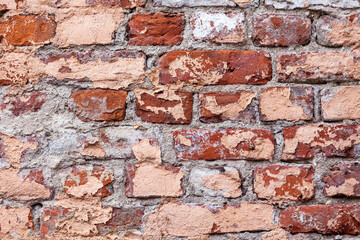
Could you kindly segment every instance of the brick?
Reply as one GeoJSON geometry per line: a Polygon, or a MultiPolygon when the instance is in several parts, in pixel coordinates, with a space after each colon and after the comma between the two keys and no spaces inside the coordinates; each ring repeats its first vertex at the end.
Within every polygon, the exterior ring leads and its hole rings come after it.
{"type": "Polygon", "coordinates": [[[19,177],[18,170],[14,169],[0,169],[0,198],[5,199],[19,201],[44,200],[50,198],[52,191],[47,187],[46,187],[42,181],[43,177],[42,171],[31,171],[26,174],[22,173],[19,177]]]}
{"type": "Polygon", "coordinates": [[[13,45],[22,46],[36,45],[41,44],[48,43],[55,35],[56,28],[55,17],[48,15],[14,15],[16,16],[11,16],[0,21],[0,35],[9,43],[13,45]]]}
{"type": "Polygon", "coordinates": [[[173,14],[153,13],[148,14],[137,14],[132,16],[128,24],[129,29],[129,44],[132,45],[144,46],[151,45],[178,45],[182,42],[183,38],[182,36],[184,31],[185,25],[185,20],[183,14],[173,14]]]}
{"type": "Polygon", "coordinates": [[[164,54],[159,60],[160,80],[160,84],[167,84],[182,83],[189,84],[212,85],[239,84],[265,84],[271,79],[272,75],[271,57],[267,53],[260,51],[232,51],[223,50],[219,51],[175,51],[164,54]]]}
{"type": "Polygon", "coordinates": [[[190,188],[196,196],[224,197],[229,198],[239,198],[242,194],[242,190],[240,189],[242,180],[240,174],[238,170],[232,167],[220,167],[211,169],[207,168],[192,168],[189,179],[189,186],[190,188]]]}
{"type": "MultiPolygon", "coordinates": [[[[291,239],[287,236],[287,232],[283,229],[281,227],[277,227],[271,231],[267,234],[262,236],[261,240],[280,240],[278,239],[285,240],[289,240],[291,239]]],[[[307,239],[303,239],[301,240],[305,240],[307,239]]]]}
{"type": "Polygon", "coordinates": [[[16,96],[6,96],[4,99],[0,99],[0,108],[1,110],[5,110],[5,109],[9,111],[15,116],[19,116],[26,113],[31,112],[36,112],[40,110],[42,106],[46,101],[46,94],[41,92],[35,91],[31,92],[28,92],[20,94],[22,95],[16,96]]]}
{"type": "Polygon", "coordinates": [[[314,178],[314,169],[312,166],[308,167],[286,166],[276,165],[272,165],[267,167],[256,167],[254,171],[254,191],[259,199],[263,199],[273,201],[306,201],[312,199],[315,191],[313,182],[314,178]]]}
{"type": "Polygon", "coordinates": [[[360,88],[356,87],[339,87],[337,88],[330,88],[324,89],[321,93],[321,102],[322,118],[326,121],[335,121],[347,119],[360,119],[360,112],[357,106],[360,99],[360,88]]]}
{"type": "Polygon", "coordinates": [[[112,38],[113,34],[117,29],[123,20],[123,12],[121,8],[103,8],[100,13],[99,10],[95,8],[79,8],[77,9],[71,9],[71,11],[63,10],[57,10],[56,13],[57,28],[55,37],[53,42],[63,48],[72,45],[81,45],[104,44],[108,44],[112,43],[112,38]]]}
{"type": "Polygon", "coordinates": [[[162,165],[161,160],[161,151],[159,146],[153,145],[150,143],[149,139],[145,139],[134,145],[132,148],[135,156],[138,160],[137,164],[128,164],[126,167],[126,195],[129,197],[145,198],[156,197],[179,197],[183,195],[182,180],[184,176],[184,172],[180,169],[169,164],[162,165]]]}
{"type": "Polygon", "coordinates": [[[157,6],[179,7],[192,7],[207,6],[205,7],[214,6],[229,6],[233,7],[237,6],[240,7],[244,7],[257,6],[260,2],[256,0],[219,0],[215,1],[209,0],[154,0],[154,5],[157,6]]]}
{"type": "Polygon", "coordinates": [[[97,228],[98,225],[107,223],[112,217],[113,209],[110,207],[102,207],[101,204],[100,198],[68,198],[58,193],[52,208],[42,208],[40,214],[40,234],[41,238],[56,239],[89,239],[84,237],[90,237],[90,239],[96,239],[95,237],[99,232],[97,228]]]}
{"type": "Polygon", "coordinates": [[[243,43],[246,39],[246,35],[245,14],[237,12],[210,12],[200,11],[194,13],[191,17],[190,22],[192,30],[192,35],[195,40],[200,41],[207,41],[219,43],[243,43]]]}
{"type": "Polygon", "coordinates": [[[137,7],[144,7],[146,2],[146,0],[110,0],[112,1],[106,0],[86,0],[86,3],[90,5],[95,5],[112,6],[118,6],[127,9],[137,7]]]}
{"type": "Polygon", "coordinates": [[[166,203],[160,206],[157,211],[148,216],[144,232],[147,239],[159,239],[158,236],[169,236],[198,237],[214,233],[232,233],[248,231],[252,231],[269,230],[273,228],[273,206],[266,204],[251,204],[245,203],[234,206],[226,205],[222,207],[208,206],[197,204],[166,203]]]}
{"type": "Polygon", "coordinates": [[[69,146],[65,146],[65,149],[61,150],[77,156],[80,158],[84,158],[87,160],[104,160],[127,159],[131,159],[135,158],[132,149],[133,145],[144,139],[148,139],[154,144],[158,143],[158,139],[162,138],[162,135],[157,128],[151,128],[147,130],[136,130],[132,127],[108,127],[104,128],[100,128],[94,131],[88,132],[87,134],[69,135],[71,136],[61,135],[58,140],[55,140],[50,143],[54,147],[63,142],[69,143],[69,146]]]}
{"type": "Polygon", "coordinates": [[[244,129],[190,129],[186,130],[178,130],[173,133],[177,158],[181,160],[205,160],[236,159],[259,160],[272,160],[274,153],[274,142],[273,133],[268,130],[254,129],[256,130],[244,129]]]}
{"type": "Polygon", "coordinates": [[[8,10],[15,10],[17,6],[17,2],[14,0],[2,0],[0,3],[0,9],[1,11],[8,10]]]}
{"type": "Polygon", "coordinates": [[[100,50],[78,51],[73,50],[61,53],[44,55],[39,56],[39,60],[31,64],[32,75],[38,78],[38,76],[55,78],[58,80],[64,80],[91,81],[94,88],[100,88],[115,89],[126,88],[132,84],[137,84],[144,80],[145,71],[145,54],[138,52],[117,50],[113,51],[107,50],[100,50]]]}
{"type": "Polygon", "coordinates": [[[299,16],[293,15],[266,14],[264,15],[258,15],[253,18],[253,40],[256,45],[263,46],[274,47],[283,46],[302,45],[306,45],[310,42],[311,36],[311,23],[310,19],[299,16]]]}
{"type": "Polygon", "coordinates": [[[317,42],[322,45],[332,47],[347,46],[351,46],[358,45],[360,38],[360,19],[359,14],[349,15],[341,18],[337,18],[330,16],[326,15],[321,17],[318,21],[316,25],[317,37],[317,42]]]}
{"type": "Polygon", "coordinates": [[[278,78],[280,82],[312,83],[322,83],[332,81],[341,81],[360,80],[360,71],[358,71],[360,63],[356,54],[357,53],[334,52],[322,52],[324,53],[313,52],[309,53],[289,54],[290,55],[284,54],[278,57],[277,66],[278,78]]]}
{"type": "Polygon", "coordinates": [[[251,105],[252,100],[257,96],[254,92],[246,91],[239,91],[237,92],[208,92],[199,94],[200,108],[200,121],[207,123],[214,122],[220,122],[228,120],[235,121],[248,121],[255,122],[255,109],[251,105]]]}
{"type": "Polygon", "coordinates": [[[110,220],[109,220],[105,223],[97,225],[97,228],[100,234],[103,235],[110,233],[114,233],[130,229],[136,229],[140,230],[143,222],[142,217],[143,219],[144,213],[144,207],[132,207],[130,208],[113,208],[112,212],[112,216],[110,220]]]}
{"type": "Polygon", "coordinates": [[[259,106],[260,120],[265,121],[286,120],[290,121],[309,120],[313,119],[313,97],[314,99],[313,89],[310,87],[271,87],[273,88],[268,88],[261,91],[259,101],[259,106]]]}
{"type": "Polygon", "coordinates": [[[350,162],[346,163],[340,163],[330,168],[328,172],[323,176],[322,180],[325,184],[323,189],[324,195],[332,197],[334,196],[339,197],[343,196],[350,197],[360,197],[360,167],[358,162],[350,162]]]}
{"type": "Polygon", "coordinates": [[[23,238],[28,236],[28,231],[33,227],[31,209],[28,207],[23,208],[17,207],[18,208],[2,206],[0,209],[0,237],[3,239],[16,239],[11,236],[19,236],[23,238]]]}
{"type": "Polygon", "coordinates": [[[142,88],[134,89],[134,91],[136,98],[136,115],[140,117],[143,121],[157,123],[187,124],[191,123],[192,117],[192,113],[193,97],[192,93],[186,91],[178,90],[170,90],[166,89],[154,90],[142,88]]]}
{"type": "Polygon", "coordinates": [[[106,197],[111,195],[113,190],[111,184],[114,179],[113,173],[101,166],[96,165],[94,166],[82,166],[78,167],[76,166],[65,169],[59,171],[59,175],[64,179],[64,190],[68,195],[73,196],[78,198],[83,197],[89,196],[106,197]]]}
{"type": "Polygon", "coordinates": [[[323,234],[360,234],[359,216],[360,214],[360,205],[357,204],[349,205],[336,204],[338,205],[316,205],[310,206],[290,207],[281,211],[280,218],[280,225],[288,231],[292,233],[309,232],[315,232],[323,234]]]}
{"type": "Polygon", "coordinates": [[[290,0],[285,2],[281,0],[265,0],[265,5],[270,5],[278,9],[292,9],[303,8],[320,9],[325,7],[344,8],[348,9],[360,7],[359,1],[355,0],[345,0],[339,1],[325,0],[321,1],[313,0],[290,0]]]}
{"type": "Polygon", "coordinates": [[[360,142],[359,130],[359,126],[356,124],[345,125],[315,124],[314,125],[300,126],[296,126],[283,129],[285,144],[282,157],[283,160],[292,160],[311,159],[317,154],[321,154],[327,157],[352,157],[357,156],[357,146],[360,142]]]}
{"type": "Polygon", "coordinates": [[[119,121],[123,120],[125,116],[127,91],[117,90],[111,90],[96,89],[92,90],[80,90],[75,92],[71,94],[71,99],[74,101],[75,105],[69,108],[76,113],[77,117],[84,121],[119,121]]]}
{"type": "Polygon", "coordinates": [[[31,63],[36,61],[36,58],[28,50],[24,50],[16,48],[11,50],[5,51],[0,57],[0,86],[22,86],[28,83],[33,83],[37,82],[37,78],[32,76],[29,65],[31,65],[31,63]]]}

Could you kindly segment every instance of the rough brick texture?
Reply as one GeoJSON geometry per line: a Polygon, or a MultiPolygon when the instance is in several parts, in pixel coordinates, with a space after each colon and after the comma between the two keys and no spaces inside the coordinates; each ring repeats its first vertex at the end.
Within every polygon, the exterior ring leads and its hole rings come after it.
{"type": "Polygon", "coordinates": [[[221,240],[250,239],[263,240],[358,239],[360,235],[359,201],[360,197],[360,169],[358,159],[360,155],[360,4],[358,0],[64,0],[0,0],[0,239],[9,240],[131,240],[221,240]]]}
{"type": "Polygon", "coordinates": [[[274,141],[272,132],[267,130],[231,129],[212,130],[202,129],[190,129],[188,130],[184,130],[174,131],[175,149],[178,159],[183,160],[205,160],[228,159],[243,159],[264,160],[268,160],[272,159],[274,152],[274,141]]]}
{"type": "Polygon", "coordinates": [[[197,83],[203,85],[247,84],[264,84],[270,80],[272,71],[271,66],[271,58],[267,53],[255,51],[176,51],[167,53],[161,57],[159,61],[160,79],[160,83],[164,84],[185,83],[197,83]]]}
{"type": "Polygon", "coordinates": [[[192,35],[195,40],[208,41],[219,43],[243,43],[246,39],[245,14],[242,13],[232,12],[223,13],[219,12],[206,12],[202,11],[193,14],[191,18],[190,22],[192,29],[192,35]]]}
{"type": "Polygon", "coordinates": [[[311,20],[300,16],[274,15],[260,15],[253,18],[253,35],[252,37],[255,44],[261,46],[268,46],[272,47],[279,46],[304,45],[308,44],[310,42],[311,34],[311,20]]]}
{"type": "Polygon", "coordinates": [[[177,45],[181,43],[183,38],[182,36],[185,26],[184,14],[165,14],[158,13],[154,14],[135,14],[129,22],[129,29],[130,36],[129,45],[177,45]]]}

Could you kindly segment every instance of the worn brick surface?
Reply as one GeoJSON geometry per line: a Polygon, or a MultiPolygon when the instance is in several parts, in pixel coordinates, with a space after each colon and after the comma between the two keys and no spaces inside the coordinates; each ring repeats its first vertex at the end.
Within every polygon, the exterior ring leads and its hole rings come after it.
{"type": "Polygon", "coordinates": [[[259,107],[260,119],[263,121],[288,120],[290,121],[309,120],[313,119],[313,89],[310,87],[271,87],[273,88],[268,88],[261,91],[259,101],[259,107]]]}
{"type": "Polygon", "coordinates": [[[338,88],[327,88],[322,91],[321,96],[321,104],[322,116],[325,121],[336,121],[346,119],[360,119],[360,114],[358,104],[360,96],[360,88],[356,87],[340,87],[338,88]]]}
{"type": "Polygon", "coordinates": [[[154,0],[154,1],[155,6],[159,6],[180,7],[185,7],[183,6],[190,7],[195,7],[204,6],[208,7],[213,6],[229,6],[233,7],[237,6],[242,7],[250,6],[254,6],[258,4],[258,0],[243,0],[239,1],[235,0],[219,0],[215,1],[211,0],[154,0]]]}
{"type": "Polygon", "coordinates": [[[71,97],[75,105],[70,107],[82,121],[120,121],[124,119],[125,115],[125,111],[127,92],[120,90],[117,91],[113,90],[108,90],[96,89],[92,90],[82,90],[74,92],[71,97]]]}
{"type": "Polygon", "coordinates": [[[177,45],[181,43],[183,38],[183,33],[185,26],[185,20],[183,14],[167,14],[158,13],[154,14],[139,14],[133,15],[129,23],[130,45],[141,45],[139,46],[148,45],[177,45]]]}
{"type": "Polygon", "coordinates": [[[313,182],[314,178],[314,167],[301,167],[278,165],[272,165],[267,167],[257,167],[254,171],[254,191],[259,199],[265,199],[275,201],[303,201],[310,200],[314,195],[314,186],[313,182]]]}
{"type": "Polygon", "coordinates": [[[228,12],[224,13],[220,12],[208,12],[203,11],[194,13],[191,17],[190,22],[192,29],[192,35],[195,40],[204,41],[209,41],[219,43],[243,43],[246,39],[246,35],[245,14],[236,12],[228,12]]]}
{"type": "Polygon", "coordinates": [[[324,234],[360,234],[359,221],[359,205],[355,204],[351,205],[343,205],[339,204],[337,205],[323,205],[301,206],[287,208],[280,213],[280,222],[281,226],[292,233],[311,232],[316,232],[324,234]]]}
{"type": "Polygon", "coordinates": [[[193,98],[192,93],[185,91],[163,90],[155,91],[148,89],[139,88],[134,90],[136,98],[136,113],[143,121],[157,123],[179,123],[187,124],[191,122],[192,118],[192,112],[193,98]]]}
{"type": "Polygon", "coordinates": [[[329,170],[323,177],[322,179],[325,184],[324,187],[324,196],[339,196],[356,197],[360,197],[360,168],[358,162],[351,162],[347,163],[343,162],[333,166],[329,170]]]}
{"type": "Polygon", "coordinates": [[[344,0],[336,1],[326,0],[322,1],[312,0],[290,0],[285,2],[281,0],[266,0],[265,3],[267,5],[273,6],[278,9],[287,9],[306,8],[310,7],[308,8],[320,9],[324,7],[345,8],[349,9],[354,8],[359,8],[360,6],[359,2],[355,0],[344,0]]]}
{"type": "Polygon", "coordinates": [[[305,45],[309,43],[311,38],[311,23],[310,19],[299,16],[268,14],[264,15],[260,15],[253,18],[253,33],[252,37],[255,44],[261,46],[267,46],[271,47],[282,46],[301,45],[305,45]]]}
{"type": "Polygon", "coordinates": [[[354,15],[349,15],[345,17],[338,18],[326,15],[321,17],[318,21],[316,26],[317,34],[317,42],[322,45],[331,47],[348,46],[353,46],[359,44],[360,36],[360,21],[359,14],[352,14],[354,15]]]}
{"type": "Polygon", "coordinates": [[[200,104],[200,121],[208,123],[213,122],[220,122],[228,120],[235,121],[255,122],[255,109],[251,105],[252,100],[254,99],[256,95],[254,92],[244,91],[240,91],[238,92],[208,92],[199,94],[200,104]]]}
{"type": "Polygon", "coordinates": [[[19,96],[15,95],[16,96],[6,96],[2,99],[0,99],[0,108],[1,110],[5,110],[5,109],[9,111],[15,116],[19,116],[26,113],[31,112],[36,112],[40,110],[43,105],[46,101],[46,95],[45,93],[33,91],[34,92],[30,92],[24,93],[19,96]]]}
{"type": "Polygon", "coordinates": [[[242,129],[189,129],[187,130],[180,130],[174,131],[175,149],[178,159],[183,160],[206,160],[229,159],[241,159],[264,160],[271,160],[274,153],[274,141],[272,131],[257,129],[258,130],[242,129]]]}
{"type": "Polygon", "coordinates": [[[316,124],[318,125],[296,126],[283,129],[285,144],[283,152],[282,159],[287,160],[296,160],[313,158],[317,153],[327,157],[353,157],[357,155],[357,146],[360,140],[359,131],[359,126],[356,124],[348,125],[344,125],[316,124]]]}
{"type": "Polygon", "coordinates": [[[322,83],[330,81],[335,81],[360,80],[360,73],[358,72],[359,64],[358,56],[356,53],[334,52],[309,52],[311,53],[287,54],[280,55],[277,60],[277,70],[280,83],[281,82],[313,83],[322,83]]]}
{"type": "Polygon", "coordinates": [[[258,51],[177,51],[167,53],[161,57],[159,61],[160,77],[160,83],[165,84],[181,83],[183,82],[188,84],[193,83],[204,85],[244,84],[264,84],[270,80],[272,71],[270,55],[264,52],[258,51]]]}
{"type": "Polygon", "coordinates": [[[49,40],[55,36],[56,27],[56,23],[54,17],[49,15],[48,16],[44,15],[40,16],[32,15],[16,15],[0,21],[0,35],[10,44],[21,46],[26,46],[36,44],[41,44],[51,41],[49,40]]]}

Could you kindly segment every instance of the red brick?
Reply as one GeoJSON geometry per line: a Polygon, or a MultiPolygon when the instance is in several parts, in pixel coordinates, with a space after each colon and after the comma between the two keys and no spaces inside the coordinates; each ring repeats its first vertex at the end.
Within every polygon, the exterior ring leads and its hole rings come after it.
{"type": "Polygon", "coordinates": [[[341,87],[337,87],[324,89],[321,93],[321,106],[322,118],[326,121],[337,121],[347,119],[360,119],[360,109],[358,106],[360,99],[360,87],[351,87],[343,86],[341,87]]]}
{"type": "Polygon", "coordinates": [[[219,51],[175,51],[164,54],[159,60],[160,80],[160,84],[166,84],[183,83],[188,84],[211,85],[242,84],[265,84],[271,79],[272,75],[271,57],[267,53],[260,51],[232,51],[223,50],[219,51]]]}
{"type": "Polygon", "coordinates": [[[350,205],[343,205],[340,204],[336,205],[317,205],[311,206],[289,207],[282,211],[280,215],[280,222],[281,226],[292,233],[313,232],[324,234],[360,234],[360,205],[356,204],[350,205]]]}
{"type": "Polygon", "coordinates": [[[255,130],[245,129],[189,129],[187,130],[180,130],[174,131],[175,149],[178,159],[183,160],[207,160],[230,159],[268,160],[272,160],[274,153],[274,140],[272,131],[257,129],[255,130]]]}
{"type": "Polygon", "coordinates": [[[313,117],[313,89],[310,87],[271,87],[273,88],[268,88],[261,91],[259,100],[259,104],[260,120],[264,121],[287,120],[292,121],[307,120],[311,120],[313,117]]]}
{"type": "Polygon", "coordinates": [[[30,112],[36,112],[40,110],[42,106],[46,101],[46,94],[41,92],[33,91],[35,92],[23,93],[22,95],[18,96],[12,96],[6,97],[6,103],[5,101],[0,99],[0,109],[3,110],[5,109],[11,111],[13,115],[17,116],[30,112]]]}
{"type": "Polygon", "coordinates": [[[77,117],[84,121],[120,121],[124,119],[125,115],[126,102],[127,92],[120,90],[117,91],[113,90],[109,90],[96,89],[92,90],[80,90],[72,93],[71,97],[75,104],[74,106],[70,106],[70,109],[76,113],[77,117]]]}
{"type": "Polygon", "coordinates": [[[256,45],[273,47],[282,46],[301,45],[305,45],[309,43],[311,38],[311,23],[310,19],[299,16],[293,15],[264,14],[266,15],[255,16],[253,19],[253,40],[256,45]]]}
{"type": "Polygon", "coordinates": [[[105,234],[117,232],[132,229],[136,229],[140,230],[143,222],[142,217],[143,219],[144,213],[144,207],[132,207],[130,208],[113,208],[112,215],[111,219],[105,223],[103,224],[99,224],[98,223],[97,228],[100,234],[105,235],[105,234]]]}
{"type": "Polygon", "coordinates": [[[208,41],[220,43],[243,43],[246,39],[246,35],[245,14],[237,12],[212,12],[200,11],[194,13],[191,17],[190,22],[192,29],[192,35],[195,40],[208,41]]]}
{"type": "Polygon", "coordinates": [[[59,171],[61,175],[65,175],[64,187],[64,191],[70,195],[77,197],[90,196],[106,197],[111,195],[113,190],[111,184],[114,179],[113,174],[101,166],[94,166],[89,168],[83,167],[79,167],[75,166],[70,168],[59,171]]]}
{"type": "Polygon", "coordinates": [[[193,98],[192,93],[185,91],[163,90],[159,91],[141,88],[139,88],[134,90],[136,98],[136,113],[143,121],[157,123],[189,124],[192,119],[192,110],[193,98]]]}
{"type": "Polygon", "coordinates": [[[130,36],[129,43],[131,45],[137,45],[141,46],[152,45],[177,45],[181,43],[183,39],[182,35],[183,35],[185,24],[184,14],[176,14],[150,13],[148,14],[139,14],[133,15],[128,25],[130,29],[129,32],[130,36]]]}
{"type": "Polygon", "coordinates": [[[239,91],[237,92],[208,92],[199,94],[200,108],[200,121],[208,123],[213,122],[220,122],[228,120],[235,121],[248,121],[255,122],[255,111],[254,107],[250,106],[252,101],[256,96],[255,92],[245,91],[239,91]]]}
{"type": "Polygon", "coordinates": [[[331,47],[348,46],[354,46],[358,45],[359,41],[360,21],[360,14],[354,14],[343,17],[339,18],[333,17],[328,15],[320,17],[318,21],[316,26],[317,34],[317,42],[322,45],[331,47]]]}
{"type": "Polygon", "coordinates": [[[360,80],[360,64],[359,57],[355,52],[351,53],[341,52],[324,52],[322,53],[314,52],[309,53],[287,54],[280,55],[277,60],[277,66],[278,78],[280,82],[312,83],[322,83],[330,81],[341,81],[360,80]]]}
{"type": "Polygon", "coordinates": [[[317,125],[296,126],[283,129],[285,144],[282,157],[283,160],[293,160],[310,159],[314,157],[315,155],[320,153],[327,157],[353,157],[357,155],[356,149],[358,144],[360,143],[359,126],[356,124],[348,125],[315,124],[317,125]]]}
{"type": "Polygon", "coordinates": [[[86,3],[92,5],[100,4],[104,6],[118,6],[125,9],[137,7],[142,7],[145,5],[146,1],[147,0],[86,0],[86,3]]]}
{"type": "Polygon", "coordinates": [[[360,167],[358,162],[351,162],[347,163],[343,162],[345,163],[340,163],[330,168],[330,170],[323,176],[322,180],[325,184],[323,190],[325,196],[339,196],[356,197],[360,197],[360,167]]]}
{"type": "Polygon", "coordinates": [[[55,36],[56,27],[55,18],[49,15],[48,16],[42,15],[14,15],[0,21],[0,35],[9,43],[13,45],[22,46],[26,46],[38,44],[43,44],[47,42],[55,36]]]}
{"type": "Polygon", "coordinates": [[[314,169],[312,166],[308,167],[286,166],[276,165],[272,165],[267,167],[259,167],[255,168],[254,175],[254,191],[259,199],[264,199],[274,201],[306,201],[312,199],[315,191],[313,182],[314,178],[314,169]]]}

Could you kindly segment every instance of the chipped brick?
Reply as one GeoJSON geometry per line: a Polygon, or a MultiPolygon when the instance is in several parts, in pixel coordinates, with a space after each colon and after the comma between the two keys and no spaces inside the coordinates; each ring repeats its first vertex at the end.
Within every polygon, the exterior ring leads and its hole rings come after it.
{"type": "Polygon", "coordinates": [[[343,0],[339,1],[325,0],[320,1],[316,0],[287,0],[286,2],[282,0],[265,0],[265,5],[270,5],[278,9],[292,9],[303,8],[320,9],[325,7],[344,8],[348,9],[360,7],[359,1],[355,0],[343,0]]]}
{"type": "Polygon", "coordinates": [[[308,167],[282,166],[280,165],[273,165],[266,167],[259,167],[255,168],[254,173],[254,191],[259,199],[264,199],[272,201],[306,201],[312,199],[315,191],[313,182],[314,178],[314,169],[312,166],[308,167]]]}
{"type": "Polygon", "coordinates": [[[188,84],[211,85],[242,84],[264,84],[271,80],[272,75],[271,58],[269,54],[259,51],[233,51],[222,50],[218,51],[175,51],[164,54],[159,60],[160,78],[160,84],[166,84],[183,83],[188,84]]]}
{"type": "Polygon", "coordinates": [[[219,0],[215,1],[209,0],[154,0],[154,5],[157,6],[179,7],[196,7],[203,6],[207,7],[214,6],[229,6],[233,7],[237,6],[242,7],[256,6],[260,3],[256,0],[219,0]]]}
{"type": "Polygon", "coordinates": [[[6,96],[2,102],[0,98],[0,109],[3,110],[5,109],[11,112],[15,116],[19,116],[26,113],[31,112],[36,112],[40,110],[42,106],[46,101],[46,94],[41,92],[35,91],[31,92],[27,92],[20,95],[14,96],[6,96]]]}
{"type": "Polygon", "coordinates": [[[120,121],[124,119],[125,115],[126,102],[127,92],[120,90],[117,91],[113,90],[109,90],[96,89],[92,90],[80,90],[72,93],[71,98],[74,101],[75,105],[69,108],[76,113],[77,117],[84,121],[120,121]]]}
{"type": "Polygon", "coordinates": [[[158,239],[155,237],[165,236],[201,237],[201,236],[213,233],[229,233],[249,231],[271,230],[273,227],[273,206],[266,204],[252,204],[244,203],[236,206],[210,207],[198,204],[191,204],[168,203],[162,205],[153,213],[147,218],[145,230],[145,236],[154,239],[158,239]]]}
{"type": "Polygon", "coordinates": [[[173,133],[177,158],[181,160],[201,160],[236,159],[259,160],[271,160],[274,154],[274,140],[272,131],[257,129],[255,130],[245,129],[189,129],[187,130],[178,130],[173,133]],[[180,136],[190,140],[192,144],[183,144],[183,141],[180,136]]]}
{"type": "Polygon", "coordinates": [[[322,83],[330,81],[341,81],[360,80],[360,64],[357,53],[333,52],[324,52],[320,53],[316,52],[309,52],[311,53],[287,54],[279,55],[277,62],[277,67],[278,77],[280,82],[312,83],[322,83]]]}
{"type": "Polygon", "coordinates": [[[325,184],[323,190],[325,196],[329,196],[334,197],[332,196],[360,197],[360,167],[358,162],[350,162],[348,163],[341,163],[331,167],[329,171],[325,174],[322,180],[325,184]]]}
{"type": "Polygon", "coordinates": [[[200,108],[200,121],[208,123],[211,122],[220,122],[228,120],[235,121],[248,121],[255,122],[255,108],[250,106],[252,101],[256,96],[255,92],[245,91],[239,91],[237,92],[208,92],[199,94],[200,108]]]}
{"type": "Polygon", "coordinates": [[[283,160],[292,160],[311,159],[317,154],[322,154],[327,157],[353,157],[357,155],[356,146],[360,143],[359,128],[358,124],[346,125],[315,124],[314,125],[300,126],[296,126],[283,129],[285,144],[282,157],[283,160]]]}
{"type": "Polygon", "coordinates": [[[288,120],[288,121],[311,120],[313,117],[313,89],[310,87],[273,87],[262,90],[260,94],[259,103],[260,119],[263,121],[288,120]]]}
{"type": "Polygon", "coordinates": [[[321,95],[321,104],[322,116],[325,121],[337,121],[347,119],[360,119],[360,110],[358,106],[360,99],[360,87],[339,87],[337,88],[329,88],[322,90],[321,95]]]}
{"type": "Polygon", "coordinates": [[[166,89],[157,91],[141,88],[139,88],[134,90],[136,98],[136,113],[143,121],[157,123],[166,123],[189,124],[192,119],[192,110],[193,98],[192,93],[186,91],[182,91],[168,90],[166,89]]]}
{"type": "Polygon", "coordinates": [[[359,222],[360,210],[360,205],[355,204],[351,205],[344,205],[338,204],[336,205],[318,205],[308,206],[290,207],[281,211],[280,218],[280,222],[281,226],[292,233],[313,232],[324,234],[360,234],[360,226],[359,222]]]}

